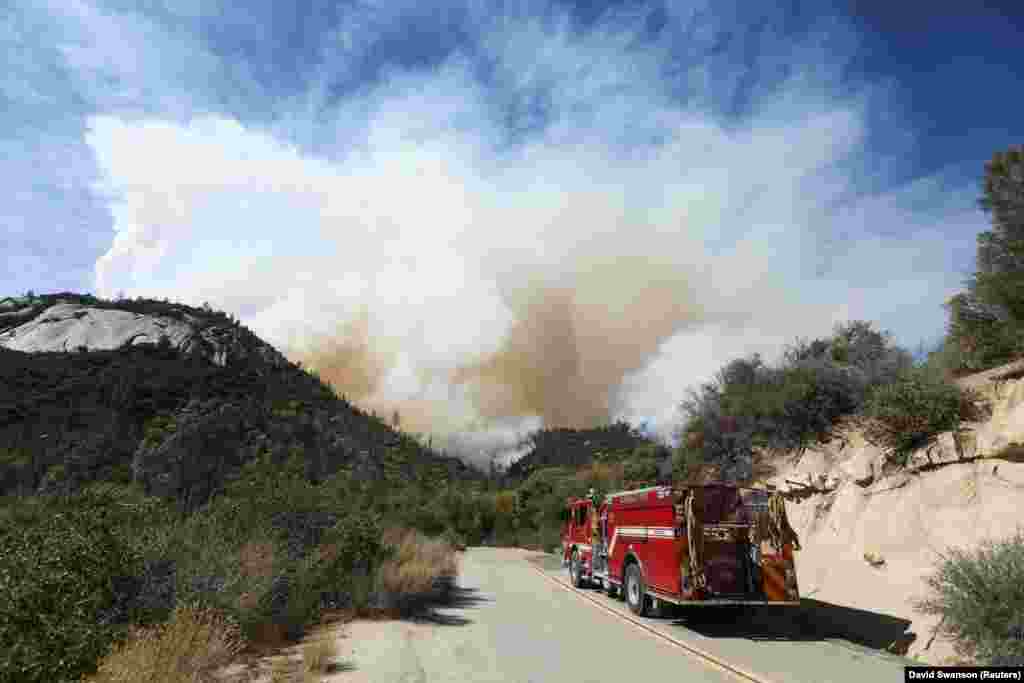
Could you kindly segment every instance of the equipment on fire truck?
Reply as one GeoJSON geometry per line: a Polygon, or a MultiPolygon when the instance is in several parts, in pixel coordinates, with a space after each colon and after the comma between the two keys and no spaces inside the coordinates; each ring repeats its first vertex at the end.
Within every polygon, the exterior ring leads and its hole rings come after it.
{"type": "Polygon", "coordinates": [[[700,523],[694,511],[694,502],[696,498],[696,491],[692,489],[687,492],[685,505],[686,517],[686,526],[688,546],[689,570],[690,579],[696,588],[701,589],[706,588],[706,577],[704,571],[704,563],[702,552],[703,531],[700,523]]]}
{"type": "Polygon", "coordinates": [[[786,543],[792,543],[794,550],[800,550],[799,538],[790,525],[785,510],[785,505],[783,497],[778,491],[769,496],[768,509],[768,531],[771,542],[777,551],[781,552],[786,543]]]}
{"type": "Polygon", "coordinates": [[[605,525],[601,515],[606,515],[606,511],[602,510],[599,504],[599,498],[594,489],[590,487],[587,498],[591,503],[590,514],[590,536],[594,569],[601,570],[605,564],[605,559],[607,555],[607,550],[605,534],[605,525]]]}

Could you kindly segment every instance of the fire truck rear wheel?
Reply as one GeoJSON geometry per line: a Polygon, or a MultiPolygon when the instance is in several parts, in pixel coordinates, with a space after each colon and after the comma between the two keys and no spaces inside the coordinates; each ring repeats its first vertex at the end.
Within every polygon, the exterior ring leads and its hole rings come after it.
{"type": "Polygon", "coordinates": [[[604,588],[606,595],[612,598],[621,599],[622,597],[622,593],[618,586],[617,586],[607,579],[605,579],[604,588]]]}
{"type": "Polygon", "coordinates": [[[631,611],[638,616],[647,616],[650,611],[650,599],[646,594],[646,588],[644,579],[639,565],[634,563],[628,566],[625,573],[625,590],[627,603],[631,611]]]}
{"type": "Polygon", "coordinates": [[[569,565],[569,572],[571,585],[576,588],[583,588],[586,583],[582,576],[582,559],[579,550],[574,550],[569,565]]]}

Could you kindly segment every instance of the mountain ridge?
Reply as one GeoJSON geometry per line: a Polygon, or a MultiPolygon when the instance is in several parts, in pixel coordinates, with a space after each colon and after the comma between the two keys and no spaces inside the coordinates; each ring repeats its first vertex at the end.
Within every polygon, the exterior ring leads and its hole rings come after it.
{"type": "Polygon", "coordinates": [[[264,456],[279,465],[296,456],[304,463],[306,476],[315,482],[345,468],[357,479],[369,482],[416,479],[476,479],[484,476],[457,459],[439,454],[347,401],[225,313],[150,299],[106,301],[91,296],[66,293],[0,300],[0,444],[0,494],[70,493],[97,479],[137,484],[147,493],[175,499],[191,510],[223,490],[245,463],[264,456]]]}

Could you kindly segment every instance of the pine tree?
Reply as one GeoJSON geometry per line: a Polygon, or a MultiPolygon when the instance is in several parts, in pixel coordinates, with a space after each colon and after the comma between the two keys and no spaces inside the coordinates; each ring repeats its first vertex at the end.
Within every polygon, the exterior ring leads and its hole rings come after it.
{"type": "Polygon", "coordinates": [[[1024,146],[1016,146],[995,154],[985,166],[982,197],[978,205],[991,216],[992,229],[981,233],[977,237],[976,272],[966,281],[967,291],[952,298],[946,305],[950,315],[947,340],[956,351],[955,363],[962,369],[981,370],[1008,361],[1024,352],[1021,335],[1024,330],[1024,146]]]}

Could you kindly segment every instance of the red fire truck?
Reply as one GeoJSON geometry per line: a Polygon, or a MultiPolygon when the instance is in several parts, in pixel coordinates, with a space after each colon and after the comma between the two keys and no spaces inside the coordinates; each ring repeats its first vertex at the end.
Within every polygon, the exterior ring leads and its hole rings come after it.
{"type": "Polygon", "coordinates": [[[567,502],[568,519],[563,529],[563,566],[568,567],[572,584],[578,588],[592,584],[604,589],[609,596],[625,598],[632,612],[642,616],[649,614],[662,602],[680,605],[717,605],[800,604],[793,556],[800,544],[786,518],[783,498],[774,491],[718,483],[696,485],[657,486],[609,494],[603,498],[570,498],[567,502]]]}

